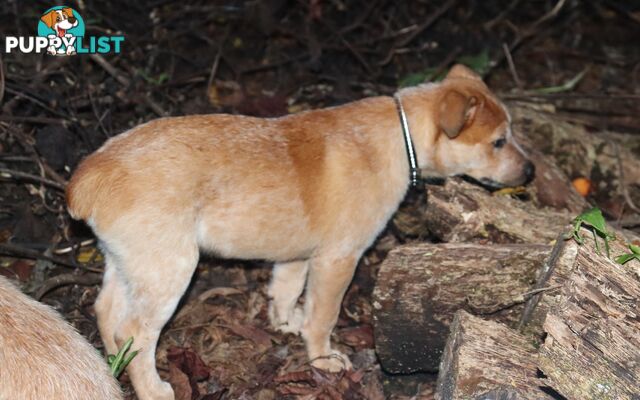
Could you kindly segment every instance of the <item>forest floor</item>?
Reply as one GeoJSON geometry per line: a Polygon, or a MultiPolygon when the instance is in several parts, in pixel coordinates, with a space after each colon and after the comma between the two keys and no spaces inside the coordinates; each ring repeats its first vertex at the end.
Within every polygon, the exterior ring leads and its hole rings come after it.
{"type": "MultiPolygon", "coordinates": [[[[57,310],[98,348],[102,348],[92,307],[99,290],[102,261],[88,228],[70,219],[65,211],[63,187],[80,159],[98,148],[104,141],[136,125],[161,116],[224,112],[269,117],[340,104],[368,96],[392,94],[397,88],[440,77],[455,61],[465,63],[484,75],[489,86],[504,98],[550,104],[569,121],[584,125],[594,134],[606,129],[636,135],[640,132],[640,46],[640,7],[631,8],[622,1],[530,1],[494,2],[467,0],[410,1],[358,0],[181,1],[151,0],[132,2],[117,0],[106,2],[71,1],[70,5],[83,15],[89,35],[122,34],[126,38],[119,55],[59,57],[11,53],[3,56],[0,103],[0,274],[19,280],[26,291],[57,310]]],[[[378,267],[389,250],[400,243],[432,240],[427,232],[417,234],[404,222],[423,207],[425,197],[414,193],[403,204],[401,210],[362,260],[345,300],[333,339],[338,347],[352,356],[355,371],[334,375],[309,368],[301,338],[273,331],[268,324],[266,286],[270,276],[270,264],[203,257],[188,293],[160,339],[158,359],[161,375],[172,382],[180,399],[254,399],[297,398],[356,399],[432,399],[436,375],[393,376],[382,371],[375,355],[370,298],[378,267]]],[[[44,1],[8,2],[0,6],[0,35],[34,35],[39,16],[50,6],[44,1]]],[[[600,206],[609,218],[638,222],[626,199],[607,190],[606,178],[588,170],[572,172],[568,178],[586,177],[593,183],[588,202],[600,206]]],[[[128,399],[136,399],[125,374],[121,379],[128,399]]],[[[634,182],[632,197],[638,198],[638,182],[634,182]]]]}

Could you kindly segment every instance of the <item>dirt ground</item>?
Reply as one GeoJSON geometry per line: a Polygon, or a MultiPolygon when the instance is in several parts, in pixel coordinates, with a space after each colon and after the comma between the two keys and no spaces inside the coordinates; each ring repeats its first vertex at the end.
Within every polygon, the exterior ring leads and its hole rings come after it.
{"type": "MultiPolygon", "coordinates": [[[[614,0],[590,1],[537,1],[419,0],[414,1],[358,0],[171,1],[161,0],[87,2],[80,0],[66,3],[83,15],[88,35],[125,35],[121,55],[60,57],[14,53],[2,55],[3,74],[0,93],[0,273],[20,281],[24,290],[56,309],[99,349],[103,348],[96,327],[93,303],[99,290],[103,262],[88,228],[74,221],[65,212],[63,187],[78,162],[108,139],[136,125],[160,116],[223,112],[268,117],[339,104],[368,96],[392,94],[397,88],[436,78],[455,62],[465,63],[484,75],[490,87],[507,99],[555,105],[555,112],[597,134],[605,128],[636,135],[640,132],[640,46],[640,5],[614,0]]],[[[430,235],[406,222],[424,206],[425,197],[416,192],[409,195],[398,214],[361,261],[357,275],[346,296],[333,340],[353,360],[355,371],[334,375],[309,368],[301,338],[273,331],[268,325],[266,285],[270,276],[270,264],[203,257],[188,293],[160,339],[158,359],[161,375],[172,382],[179,399],[433,399],[435,375],[393,376],[382,371],[375,355],[370,298],[379,264],[391,248],[402,243],[431,240],[430,235]]],[[[35,35],[39,16],[52,5],[47,2],[12,0],[0,5],[0,35],[35,35]]],[[[624,197],[609,195],[605,177],[594,171],[567,171],[570,178],[587,177],[594,187],[587,199],[604,210],[607,216],[637,228],[639,219],[624,197]]],[[[125,374],[121,380],[128,399],[136,398],[125,374]]],[[[631,197],[638,198],[640,182],[632,182],[631,197]]]]}

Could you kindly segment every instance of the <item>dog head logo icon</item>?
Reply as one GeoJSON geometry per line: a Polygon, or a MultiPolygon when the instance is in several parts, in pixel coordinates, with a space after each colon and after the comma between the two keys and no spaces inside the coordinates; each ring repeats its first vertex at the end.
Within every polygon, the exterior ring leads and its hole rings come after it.
{"type": "Polygon", "coordinates": [[[74,55],[77,53],[76,48],[77,37],[83,37],[85,32],[84,21],[77,11],[69,7],[63,6],[57,6],[48,10],[42,15],[38,24],[38,36],[48,38],[49,42],[47,49],[47,53],[51,55],[64,56],[74,55]]]}

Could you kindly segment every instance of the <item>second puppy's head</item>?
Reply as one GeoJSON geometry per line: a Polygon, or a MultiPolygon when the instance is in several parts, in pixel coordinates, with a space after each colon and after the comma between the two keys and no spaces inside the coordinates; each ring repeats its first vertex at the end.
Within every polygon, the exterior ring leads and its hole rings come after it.
{"type": "Polygon", "coordinates": [[[483,184],[494,188],[523,185],[533,178],[534,167],[516,141],[511,131],[511,119],[504,105],[498,100],[475,72],[461,65],[456,65],[450,71],[444,80],[433,93],[434,98],[430,99],[431,115],[435,124],[435,139],[428,151],[432,158],[429,169],[443,176],[467,175],[483,184]]]}

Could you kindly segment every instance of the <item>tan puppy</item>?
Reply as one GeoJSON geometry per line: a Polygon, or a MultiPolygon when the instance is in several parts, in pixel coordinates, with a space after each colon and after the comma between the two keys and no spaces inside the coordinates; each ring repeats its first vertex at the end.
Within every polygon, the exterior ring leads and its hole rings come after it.
{"type": "MultiPolygon", "coordinates": [[[[174,311],[195,270],[200,248],[223,257],[270,260],[276,262],[269,292],[273,299],[269,313],[274,326],[288,332],[302,332],[313,365],[334,371],[350,366],[348,358],[331,348],[329,339],[340,309],[340,304],[360,257],[384,227],[406,193],[409,181],[407,154],[397,107],[391,97],[375,97],[340,106],[271,119],[226,115],[206,115],[158,119],[142,125],[112,139],[80,165],[66,192],[71,215],[88,221],[100,239],[107,262],[103,288],[96,305],[100,330],[107,349],[112,352],[130,335],[143,350],[127,369],[140,399],[174,399],[171,387],[160,379],[155,369],[155,347],[161,330],[174,311]],[[306,297],[304,310],[295,307],[306,281],[306,297]]],[[[466,173],[487,183],[514,185],[523,184],[532,168],[511,137],[508,112],[473,71],[456,65],[442,83],[401,90],[397,95],[405,109],[420,168],[446,175],[466,173]]]]}
{"type": "Polygon", "coordinates": [[[53,310],[25,295],[7,280],[0,276],[0,399],[7,400],[17,399],[24,400],[115,400],[122,399],[118,383],[111,375],[106,363],[94,348],[53,310]]]}

